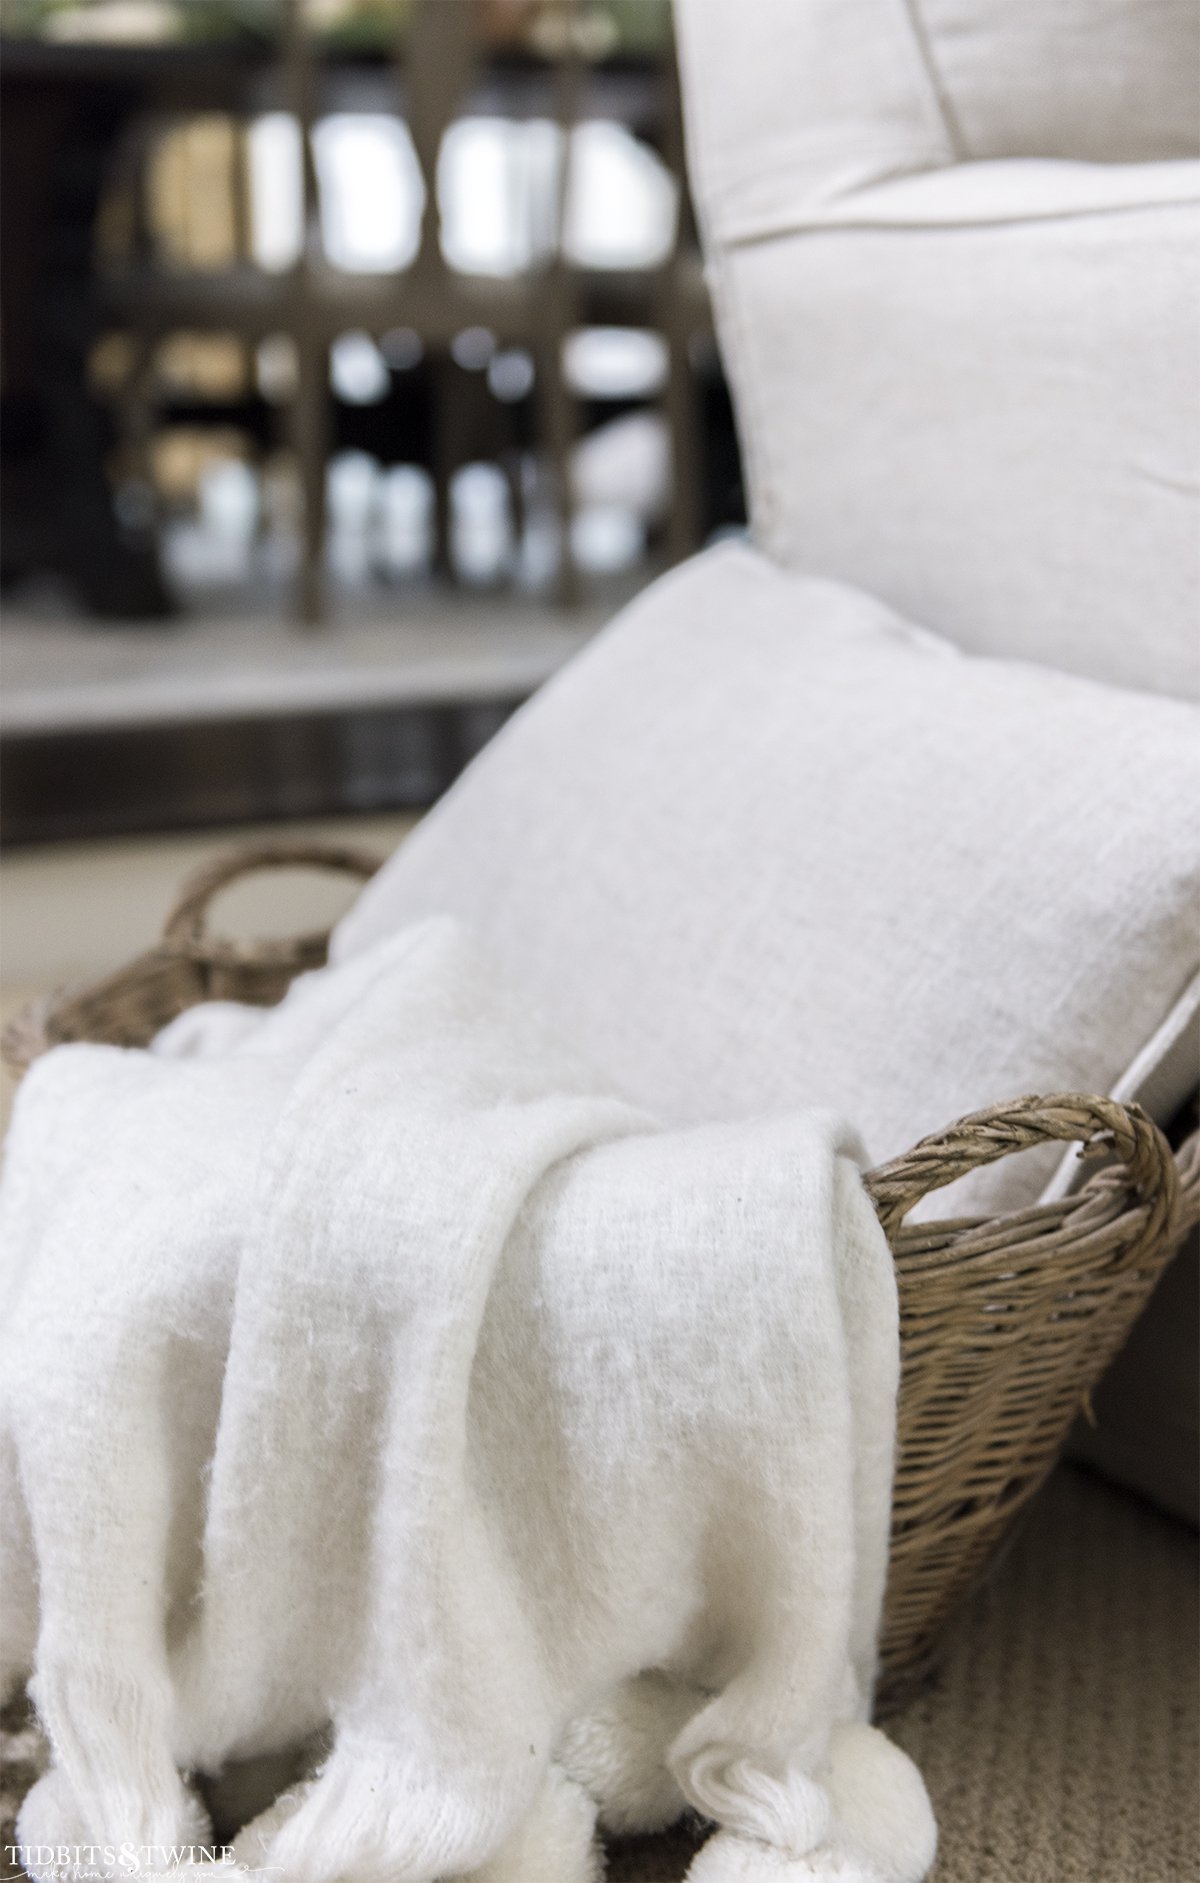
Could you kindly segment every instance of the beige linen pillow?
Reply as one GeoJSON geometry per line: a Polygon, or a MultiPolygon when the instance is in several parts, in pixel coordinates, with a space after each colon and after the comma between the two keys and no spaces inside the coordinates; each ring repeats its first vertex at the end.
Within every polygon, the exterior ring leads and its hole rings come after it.
{"type": "MultiPolygon", "coordinates": [[[[1026,665],[963,655],[867,596],[834,582],[787,574],[739,543],[699,556],[645,592],[499,735],[366,890],[334,936],[337,959],[422,914],[448,910],[474,923],[511,977],[635,1099],[671,1121],[729,1118],[811,1103],[840,1109],[859,1127],[873,1160],[884,1159],[963,1113],[1025,1092],[1116,1087],[1157,1035],[1171,1051],[1156,1102],[1168,1109],[1192,1075],[1178,1038],[1196,1004],[1199,869],[1200,708],[1026,665]]],[[[1019,1206],[1037,1194],[1054,1171],[1055,1153],[1004,1162],[968,1180],[972,1206],[1019,1206]]]]}

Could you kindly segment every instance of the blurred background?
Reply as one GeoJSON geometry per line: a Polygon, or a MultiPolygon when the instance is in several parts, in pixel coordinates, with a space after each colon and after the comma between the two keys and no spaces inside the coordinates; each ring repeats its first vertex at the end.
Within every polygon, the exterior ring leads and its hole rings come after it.
{"type": "Polygon", "coordinates": [[[435,797],[510,711],[654,573],[743,520],[742,483],[731,413],[714,343],[687,188],[668,0],[0,0],[0,579],[3,585],[2,820],[12,886],[18,846],[278,819],[414,813],[435,797]]]}

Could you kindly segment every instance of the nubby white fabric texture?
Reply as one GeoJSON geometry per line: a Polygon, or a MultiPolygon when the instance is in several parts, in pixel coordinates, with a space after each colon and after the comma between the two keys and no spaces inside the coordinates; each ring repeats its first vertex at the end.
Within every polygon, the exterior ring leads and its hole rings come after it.
{"type": "Polygon", "coordinates": [[[299,1883],[417,1883],[479,1871],[477,1883],[587,1883],[597,1809],[637,1823],[691,1803],[724,1828],[697,1861],[696,1878],[862,1878],[915,1883],[933,1858],[933,1822],[915,1769],[866,1724],[887,1550],[899,1341],[893,1266],[843,1131],[823,1113],[665,1133],[614,1093],[502,988],[456,923],[436,918],[297,985],[278,1011],[215,1030],[200,1055],[181,1058],[182,1030],[155,1055],[97,1046],[61,1047],[34,1067],[18,1099],[4,1182],[5,1684],[29,1672],[55,1765],[29,1796],[18,1831],[27,1844],[200,1842],[203,1817],[181,1774],[282,1747],[332,1723],[327,1755],[309,1782],[247,1831],[239,1853],[299,1883]]]}
{"type": "MultiPolygon", "coordinates": [[[[1128,1079],[1168,1117],[1195,1084],[1200,957],[1200,857],[1193,809],[1200,800],[1200,712],[1192,704],[1139,695],[1016,662],[969,658],[849,587],[787,574],[742,545],[721,545],[650,588],[507,727],[366,888],[334,938],[343,958],[421,914],[447,909],[476,926],[508,973],[633,1098],[674,1123],[825,1104],[854,1119],[875,1162],[989,1103],[1028,1092],[1109,1091],[1128,1079]]],[[[1053,1176],[1053,1149],[1000,1162],[933,1199],[942,1213],[1024,1207],[1053,1176]]]]}
{"type": "Polygon", "coordinates": [[[722,347],[739,411],[756,542],[782,565],[859,584],[969,650],[1033,660],[1124,685],[1195,697],[1200,691],[1200,422],[1200,10],[1189,0],[772,0],[734,9],[724,0],[677,0],[691,172],[704,233],[722,347]]]}

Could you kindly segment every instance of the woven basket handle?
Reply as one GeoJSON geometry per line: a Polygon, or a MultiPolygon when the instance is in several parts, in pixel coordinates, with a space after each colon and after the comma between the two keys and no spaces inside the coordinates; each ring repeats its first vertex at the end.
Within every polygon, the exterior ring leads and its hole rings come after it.
{"type": "Polygon", "coordinates": [[[381,858],[352,847],[314,842],[280,841],[232,851],[211,861],[187,879],[164,925],[163,944],[174,952],[212,963],[244,959],[249,953],[259,960],[273,955],[306,957],[326,941],[323,933],[277,940],[257,940],[245,943],[208,936],[207,918],[214,896],[239,879],[262,870],[308,867],[345,873],[366,881],[380,868],[381,858]]]}
{"type": "Polygon", "coordinates": [[[1026,1097],[967,1116],[944,1131],[926,1138],[903,1155],[869,1172],[864,1180],[889,1240],[918,1200],[973,1170],[1046,1141],[1077,1142],[1085,1145],[1084,1156],[1115,1155],[1120,1164],[1119,1179],[1148,1203],[1156,1225],[1173,1232],[1179,1205],[1179,1180],[1175,1159],[1162,1132],[1136,1104],[1124,1105],[1102,1098],[1071,1093],[1046,1097],[1026,1097]]]}

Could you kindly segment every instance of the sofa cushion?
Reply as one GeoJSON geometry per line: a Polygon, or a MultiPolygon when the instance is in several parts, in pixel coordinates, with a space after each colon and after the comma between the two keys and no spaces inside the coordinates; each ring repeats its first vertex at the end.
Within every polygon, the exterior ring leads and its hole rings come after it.
{"type": "MultiPolygon", "coordinates": [[[[1200,710],[1017,663],[966,657],[860,592],[826,580],[787,575],[741,544],[724,544],[669,575],[640,597],[507,726],[364,892],[334,936],[335,960],[422,914],[448,910],[475,924],[508,972],[631,1096],[673,1122],[697,1121],[815,1103],[847,1113],[878,1161],[967,1111],[1029,1091],[1112,1089],[1168,1020],[1197,971],[1200,856],[1190,811],[1200,799],[1200,710]]],[[[1020,1206],[1041,1191],[1056,1162],[1039,1154],[1003,1163],[968,1179],[970,1207],[1020,1206]]]]}
{"type": "Polygon", "coordinates": [[[1030,659],[1121,684],[1194,697],[1200,690],[1196,603],[1200,571],[1200,177],[1200,10],[1176,0],[918,0],[771,0],[733,11],[721,0],[684,0],[678,11],[693,181],[704,228],[720,336],[743,435],[752,520],[758,544],[783,565],[861,585],[972,651],[1030,659]]]}
{"type": "Polygon", "coordinates": [[[1027,658],[1119,683],[1194,697],[1200,690],[1200,423],[1200,165],[1149,165],[1126,168],[994,164],[934,174],[879,188],[797,235],[731,252],[715,271],[728,365],[744,425],[752,513],[758,543],[782,564],[859,583],[973,651],[1027,658]]]}
{"type": "Polygon", "coordinates": [[[717,248],[780,231],[799,210],[903,173],[997,158],[1043,158],[1121,164],[1195,156],[1200,142],[1200,13],[1191,0],[876,0],[762,0],[734,9],[724,0],[674,0],[687,114],[690,174],[710,245],[717,248]]]}

